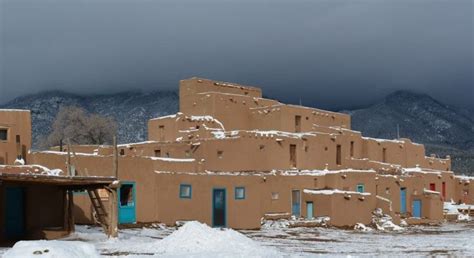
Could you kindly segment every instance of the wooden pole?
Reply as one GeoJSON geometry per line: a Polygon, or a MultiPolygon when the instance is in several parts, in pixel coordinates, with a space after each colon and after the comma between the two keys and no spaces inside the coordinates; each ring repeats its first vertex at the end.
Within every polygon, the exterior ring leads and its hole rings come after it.
{"type": "Polygon", "coordinates": [[[74,209],[73,191],[71,190],[67,190],[68,204],[68,222],[69,232],[71,233],[75,232],[75,225],[74,216],[74,212],[73,207],[74,209]]]}
{"type": "Polygon", "coordinates": [[[118,153],[117,140],[115,135],[113,138],[113,173],[117,180],[119,178],[118,171],[118,153]]]}
{"type": "Polygon", "coordinates": [[[108,223],[108,229],[106,233],[107,233],[108,237],[112,237],[114,238],[118,237],[118,201],[117,190],[119,186],[119,184],[116,185],[112,184],[111,186],[106,188],[108,192],[109,196],[109,202],[108,223]]]}
{"type": "Polygon", "coordinates": [[[70,141],[71,140],[67,139],[67,175],[70,176],[72,175],[71,170],[71,158],[70,145],[70,141]]]}

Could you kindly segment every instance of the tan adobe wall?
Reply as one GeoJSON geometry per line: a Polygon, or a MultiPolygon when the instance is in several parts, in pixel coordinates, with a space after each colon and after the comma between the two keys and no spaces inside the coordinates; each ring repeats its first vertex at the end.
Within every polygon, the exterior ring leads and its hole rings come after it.
{"type": "Polygon", "coordinates": [[[474,177],[456,176],[454,180],[454,191],[455,191],[453,199],[454,202],[459,203],[474,204],[474,177]]]}
{"type": "Polygon", "coordinates": [[[303,214],[306,214],[306,202],[313,202],[314,207],[314,212],[316,216],[327,216],[331,218],[329,222],[331,225],[339,227],[352,227],[357,223],[370,224],[372,219],[372,213],[376,207],[376,197],[370,194],[346,193],[324,194],[311,194],[310,190],[308,193],[304,193],[303,198],[303,205],[302,206],[303,214]],[[348,215],[349,212],[352,215],[348,215]]]}
{"type": "Polygon", "coordinates": [[[12,165],[16,159],[18,155],[22,155],[23,159],[26,159],[26,156],[31,147],[31,118],[30,111],[26,110],[12,110],[0,109],[0,130],[7,130],[7,140],[0,140],[0,164],[8,164],[12,165]],[[17,147],[17,137],[19,137],[20,141],[17,147]]]}
{"type": "Polygon", "coordinates": [[[208,92],[214,92],[227,93],[247,96],[252,97],[261,98],[262,94],[261,89],[249,86],[244,86],[233,83],[220,82],[206,79],[198,78],[192,78],[190,79],[180,81],[179,89],[180,105],[180,111],[186,114],[185,110],[188,110],[192,102],[189,97],[194,98],[192,97],[199,93],[208,92]]]}

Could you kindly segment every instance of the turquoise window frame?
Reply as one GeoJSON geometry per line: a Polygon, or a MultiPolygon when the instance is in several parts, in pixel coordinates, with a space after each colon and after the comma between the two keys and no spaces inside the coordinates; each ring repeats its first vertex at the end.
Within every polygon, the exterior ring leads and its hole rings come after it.
{"type": "Polygon", "coordinates": [[[179,193],[179,195],[180,199],[192,199],[192,185],[190,184],[180,184],[179,193]],[[181,194],[183,193],[182,189],[185,187],[189,187],[189,196],[188,196],[181,194]]]}
{"type": "Polygon", "coordinates": [[[245,187],[235,187],[234,192],[234,199],[237,200],[245,200],[246,198],[246,191],[245,187]],[[243,190],[243,197],[238,197],[237,195],[237,191],[239,190],[243,190]]]}
{"type": "Polygon", "coordinates": [[[357,183],[356,191],[360,193],[366,192],[365,191],[365,185],[361,183],[359,183],[358,185],[357,183]],[[360,186],[362,189],[362,191],[359,191],[360,186]]]}

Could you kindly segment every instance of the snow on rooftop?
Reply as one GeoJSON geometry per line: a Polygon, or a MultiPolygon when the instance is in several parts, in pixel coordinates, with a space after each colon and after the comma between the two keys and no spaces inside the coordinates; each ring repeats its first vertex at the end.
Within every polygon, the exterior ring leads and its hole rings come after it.
{"type": "Polygon", "coordinates": [[[440,195],[440,192],[431,190],[424,188],[423,191],[423,193],[430,194],[435,194],[440,195]]]}
{"type": "Polygon", "coordinates": [[[30,110],[20,109],[0,109],[0,112],[30,112],[30,110]]]}
{"type": "Polygon", "coordinates": [[[400,143],[405,143],[404,141],[400,140],[393,139],[391,140],[387,139],[383,139],[367,137],[362,137],[362,139],[367,140],[371,140],[381,143],[385,142],[400,143]]]}
{"type": "Polygon", "coordinates": [[[177,116],[177,114],[175,114],[171,115],[163,116],[151,119],[150,120],[150,121],[157,120],[172,118],[176,118],[177,116]]]}
{"type": "Polygon", "coordinates": [[[247,131],[247,132],[256,134],[257,136],[268,137],[272,137],[276,136],[294,138],[301,138],[305,136],[316,136],[316,134],[314,133],[305,132],[299,133],[293,133],[280,131],[274,130],[263,131],[261,130],[249,130],[251,131],[247,131]]]}
{"type": "MultiPolygon", "coordinates": [[[[291,170],[279,171],[281,175],[292,176],[299,175],[318,176],[322,176],[330,174],[349,173],[376,173],[376,171],[371,169],[369,170],[356,170],[352,169],[348,168],[350,169],[334,170],[291,170]]],[[[275,169],[274,172],[278,172],[275,169]]]]}
{"type": "Polygon", "coordinates": [[[93,244],[77,241],[61,241],[53,240],[49,241],[43,240],[39,240],[37,241],[19,241],[1,257],[6,258],[30,258],[43,257],[58,258],[62,257],[73,258],[82,258],[86,257],[91,258],[100,257],[93,244]]]}
{"type": "Polygon", "coordinates": [[[147,157],[153,160],[158,160],[170,162],[193,162],[196,160],[193,158],[177,158],[161,157],[147,157]]]}
{"type": "Polygon", "coordinates": [[[367,192],[363,192],[347,191],[343,191],[338,189],[334,189],[316,190],[304,189],[303,192],[307,194],[318,195],[324,195],[343,194],[351,194],[360,195],[369,196],[372,194],[367,192]]]}

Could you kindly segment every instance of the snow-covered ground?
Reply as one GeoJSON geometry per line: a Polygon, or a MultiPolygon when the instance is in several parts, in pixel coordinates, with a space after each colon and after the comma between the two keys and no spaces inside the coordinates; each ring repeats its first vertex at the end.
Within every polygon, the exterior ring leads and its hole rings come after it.
{"type": "MultiPolygon", "coordinates": [[[[277,223],[273,226],[268,226],[260,230],[250,230],[238,232],[231,230],[212,229],[200,223],[194,222],[178,229],[165,227],[126,229],[120,230],[119,239],[108,239],[98,227],[77,226],[76,233],[62,240],[74,243],[80,242],[92,244],[101,255],[108,257],[114,256],[145,257],[157,256],[162,257],[217,257],[266,257],[330,255],[335,256],[364,256],[368,255],[403,256],[427,256],[440,255],[463,256],[474,256],[474,223],[447,223],[440,226],[425,226],[409,227],[403,231],[387,233],[375,230],[368,232],[327,228],[287,228],[285,224],[277,223]]],[[[0,249],[0,254],[4,253],[9,249],[0,249]]],[[[55,257],[35,255],[31,257],[55,257]]],[[[43,246],[37,250],[44,250],[43,246]]]]}

